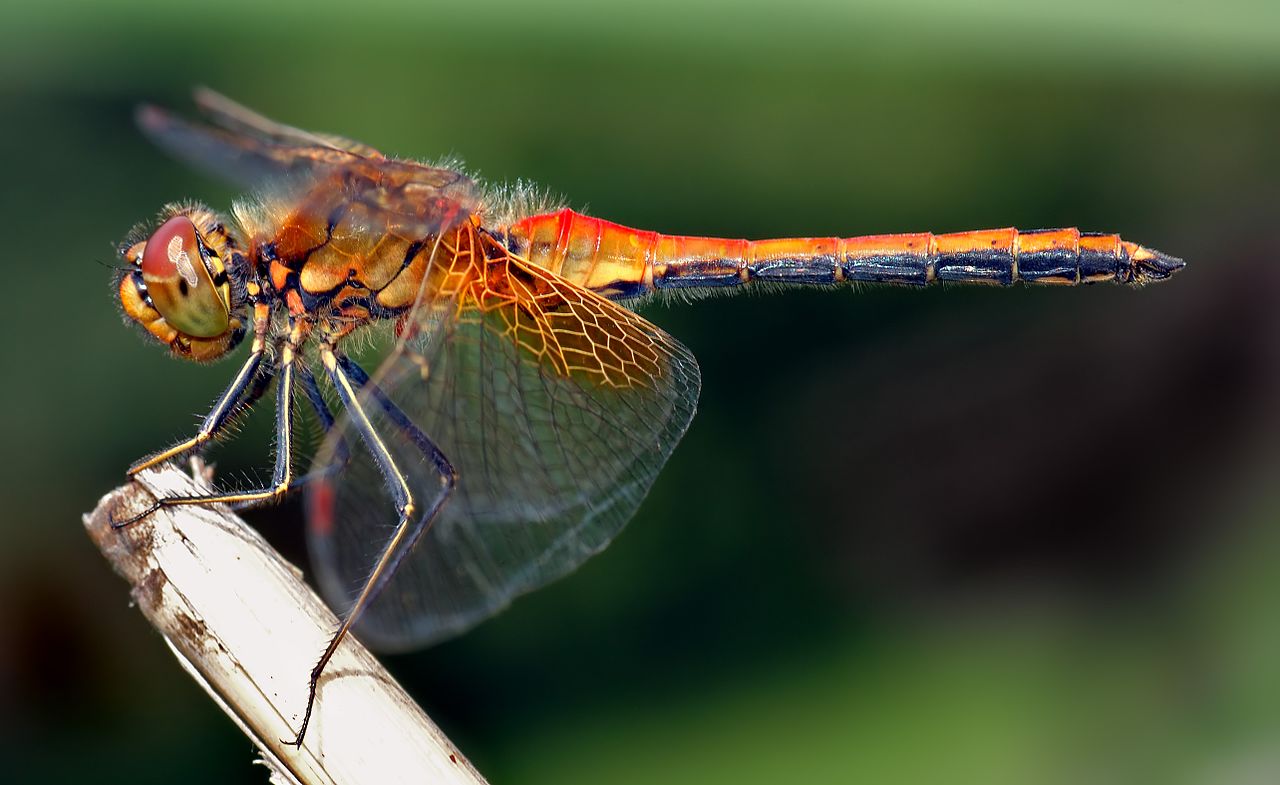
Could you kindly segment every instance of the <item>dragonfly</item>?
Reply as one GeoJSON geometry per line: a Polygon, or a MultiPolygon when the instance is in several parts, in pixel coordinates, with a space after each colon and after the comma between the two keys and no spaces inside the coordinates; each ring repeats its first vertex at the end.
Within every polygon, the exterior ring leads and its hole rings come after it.
{"type": "Polygon", "coordinates": [[[921,286],[940,283],[1071,285],[1107,282],[1137,286],[1171,277],[1183,261],[1113,235],[1068,229],[979,231],[751,240],[671,235],[631,228],[557,205],[526,184],[486,188],[451,161],[434,165],[389,157],[366,144],[277,123],[205,88],[193,96],[201,121],[147,104],[136,115],[144,134],[179,159],[247,189],[225,215],[197,202],[172,203],[121,243],[116,289],[124,315],[177,358],[204,363],[223,358],[248,338],[250,351],[193,436],[132,464],[129,475],[210,446],[275,385],[275,442],[273,476],[263,487],[159,498],[139,513],[113,521],[120,528],[173,506],[225,504],[238,508],[269,504],[299,490],[305,494],[308,548],[319,588],[342,620],[309,676],[307,703],[293,744],[300,747],[311,719],[321,675],[340,642],[353,631],[375,648],[404,651],[458,635],[507,606],[516,597],[562,577],[608,545],[635,512],[694,416],[702,378],[691,351],[635,311],[646,302],[758,286],[837,287],[863,282],[921,286]],[[308,473],[295,467],[299,410],[309,410],[323,433],[308,473]]]}

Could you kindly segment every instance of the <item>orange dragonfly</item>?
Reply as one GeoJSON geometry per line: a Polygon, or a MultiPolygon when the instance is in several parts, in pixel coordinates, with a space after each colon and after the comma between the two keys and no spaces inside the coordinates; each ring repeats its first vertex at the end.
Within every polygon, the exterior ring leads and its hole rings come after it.
{"type": "Polygon", "coordinates": [[[524,186],[486,190],[455,167],[392,159],[361,143],[278,124],[210,91],[199,90],[194,102],[213,125],[193,123],[153,106],[140,109],[138,120],[146,135],[180,158],[254,190],[224,216],[199,203],[169,204],[152,225],[138,228],[119,248],[127,264],[116,281],[124,313],[178,357],[203,363],[222,357],[250,335],[250,353],[193,437],[133,464],[129,475],[209,444],[276,383],[276,440],[274,476],[264,488],[164,499],[115,525],[126,526],[165,506],[222,503],[243,507],[276,501],[297,488],[306,488],[308,540],[320,588],[344,619],[310,675],[309,698],[294,744],[302,744],[320,675],[340,641],[356,625],[362,638],[381,649],[423,646],[456,635],[504,608],[513,598],[567,574],[610,542],[634,513],[693,417],[701,384],[697,362],[684,345],[630,309],[661,296],[767,284],[834,287],[851,282],[1030,284],[1143,283],[1165,279],[1182,267],[1182,261],[1108,234],[1004,229],[955,233],[755,240],[677,236],[642,231],[548,205],[524,186]],[[326,433],[310,474],[298,476],[293,456],[296,399],[304,400],[326,433]],[[367,374],[350,352],[381,324],[390,333],[375,373],[367,374]]]}

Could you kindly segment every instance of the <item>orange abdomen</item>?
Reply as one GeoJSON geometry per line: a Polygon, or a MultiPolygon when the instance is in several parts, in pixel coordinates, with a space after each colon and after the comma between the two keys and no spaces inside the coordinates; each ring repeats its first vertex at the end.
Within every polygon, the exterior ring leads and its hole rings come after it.
{"type": "Polygon", "coordinates": [[[613,299],[625,299],[664,290],[725,288],[757,281],[803,285],[833,285],[851,281],[921,285],[944,282],[1010,285],[1015,282],[1068,285],[1106,281],[1134,284],[1166,277],[1183,265],[1181,261],[1109,234],[1083,233],[1075,229],[1021,231],[1011,228],[936,235],[931,233],[819,238],[748,240],[677,236],[637,230],[567,210],[526,218],[505,229],[511,250],[571,281],[613,299]]]}

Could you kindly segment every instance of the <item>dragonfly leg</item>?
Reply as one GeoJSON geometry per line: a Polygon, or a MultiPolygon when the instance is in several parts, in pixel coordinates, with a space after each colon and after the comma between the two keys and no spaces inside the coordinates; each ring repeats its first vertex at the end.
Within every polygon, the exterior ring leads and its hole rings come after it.
{"type": "Polygon", "coordinates": [[[299,323],[294,325],[289,339],[282,348],[280,364],[276,372],[278,376],[276,415],[276,462],[270,486],[254,490],[159,498],[147,508],[128,518],[112,522],[113,528],[122,528],[132,524],[165,507],[222,503],[239,504],[260,504],[276,501],[289,491],[292,485],[292,439],[294,428],[292,403],[293,383],[296,372],[297,347],[307,327],[299,323]]]}
{"type": "Polygon", "coordinates": [[[263,355],[263,348],[255,346],[245,363],[205,417],[197,433],[190,438],[136,462],[126,472],[131,477],[145,470],[203,445],[212,439],[233,417],[247,411],[265,391],[266,384],[259,385],[254,383],[262,376],[259,372],[263,355]]]}
{"type": "Polygon", "coordinates": [[[205,418],[196,434],[188,439],[134,463],[126,473],[131,477],[147,469],[205,444],[221,431],[231,419],[252,407],[265,391],[270,379],[260,384],[255,384],[266,348],[268,332],[270,328],[270,304],[260,298],[261,288],[255,283],[249,283],[250,296],[254,306],[253,339],[249,357],[205,418]],[[245,396],[246,389],[250,389],[250,394],[245,396]]]}
{"type": "Polygon", "coordinates": [[[398,524],[360,593],[353,603],[310,674],[307,705],[297,736],[288,743],[300,748],[312,715],[320,677],[340,643],[363,612],[384,588],[402,561],[426,532],[454,489],[457,479],[456,472],[445,456],[415,424],[375,385],[358,365],[347,358],[338,356],[330,345],[321,348],[321,358],[341,401],[348,411],[352,422],[383,474],[399,515],[398,524]],[[357,388],[364,388],[395,425],[436,468],[440,476],[441,488],[429,506],[419,515],[407,480],[369,419],[357,395],[357,388]]]}
{"type": "MultiPolygon", "coordinates": [[[[329,434],[335,424],[335,419],[320,390],[314,375],[304,362],[297,365],[297,374],[303,390],[324,433],[329,434]]],[[[286,493],[292,493],[317,480],[326,478],[339,471],[349,463],[350,452],[345,440],[338,436],[334,451],[333,460],[323,468],[313,470],[291,482],[286,493]]],[[[272,500],[236,502],[230,505],[234,511],[256,508],[272,500]]]]}
{"type": "MultiPolygon", "coordinates": [[[[127,472],[128,476],[133,476],[146,469],[200,447],[219,434],[232,419],[250,409],[264,393],[273,375],[273,370],[261,370],[262,351],[255,347],[254,351],[207,415],[195,436],[134,464],[127,472]]],[[[119,529],[129,526],[152,514],[163,506],[157,502],[149,506],[139,513],[122,519],[116,519],[113,514],[110,518],[111,528],[119,529]]]]}

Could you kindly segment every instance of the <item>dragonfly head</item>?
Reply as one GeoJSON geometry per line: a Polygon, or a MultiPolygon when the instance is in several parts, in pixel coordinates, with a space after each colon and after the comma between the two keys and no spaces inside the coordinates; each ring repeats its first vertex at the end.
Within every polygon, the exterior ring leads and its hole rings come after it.
{"type": "Polygon", "coordinates": [[[225,222],[211,209],[199,204],[168,205],[161,213],[158,226],[149,232],[143,227],[136,228],[118,250],[127,265],[117,279],[117,288],[124,314],[178,356],[200,362],[215,360],[234,348],[244,336],[244,271],[248,265],[236,239],[229,233],[225,222]]]}

